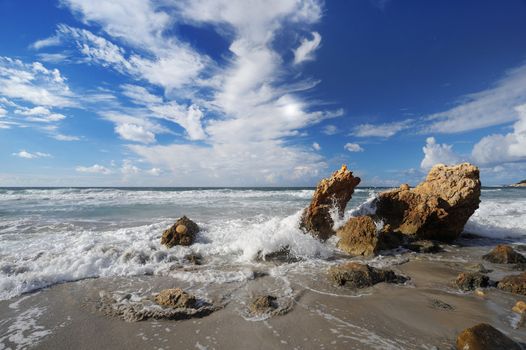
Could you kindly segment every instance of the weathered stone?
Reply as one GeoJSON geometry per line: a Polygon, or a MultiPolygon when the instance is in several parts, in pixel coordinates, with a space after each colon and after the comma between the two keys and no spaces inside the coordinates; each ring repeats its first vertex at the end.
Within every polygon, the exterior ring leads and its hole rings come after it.
{"type": "Polygon", "coordinates": [[[432,299],[430,302],[430,307],[434,309],[450,311],[455,310],[455,309],[456,308],[451,305],[438,299],[432,299]]]}
{"type": "Polygon", "coordinates": [[[344,211],[348,201],[351,199],[354,189],[360,182],[360,178],[353,176],[351,171],[348,170],[344,164],[341,169],[333,173],[330,178],[322,179],[318,184],[310,204],[303,213],[300,225],[303,229],[320,239],[325,240],[334,235],[335,233],[332,227],[334,223],[330,215],[332,210],[336,210],[336,214],[340,217],[343,217],[344,211]]]}
{"type": "Polygon", "coordinates": [[[259,296],[255,298],[251,303],[249,307],[252,314],[257,315],[263,314],[275,310],[278,306],[276,302],[277,298],[273,296],[269,295],[262,295],[264,296],[259,296]]]}
{"type": "Polygon", "coordinates": [[[397,275],[391,270],[383,270],[374,268],[368,265],[352,262],[329,268],[329,275],[334,282],[341,286],[345,285],[349,287],[358,289],[361,288],[369,287],[381,282],[394,283],[403,283],[407,280],[405,277],[397,275]]]}
{"type": "Polygon", "coordinates": [[[498,284],[497,287],[502,290],[517,294],[526,295],[526,272],[516,275],[512,275],[504,277],[498,284]]]}
{"type": "Polygon", "coordinates": [[[375,215],[384,222],[392,226],[393,230],[410,236],[414,239],[428,239],[447,242],[453,241],[459,236],[469,218],[479,206],[480,200],[480,184],[478,168],[468,163],[464,163],[454,166],[447,166],[440,164],[433,167],[428,174],[426,180],[413,189],[408,189],[406,185],[398,189],[381,193],[375,202],[377,210],[375,215]]]}
{"type": "Polygon", "coordinates": [[[442,249],[439,244],[438,245],[435,241],[427,240],[419,240],[417,241],[411,242],[405,245],[404,247],[412,251],[420,253],[437,253],[442,251],[442,249]]]}
{"type": "Polygon", "coordinates": [[[338,229],[336,233],[340,239],[337,245],[339,249],[353,255],[362,255],[366,256],[373,255],[382,250],[392,249],[398,247],[401,243],[399,235],[385,230],[385,227],[379,231],[374,221],[370,216],[361,216],[350,218],[345,225],[338,229]]]}
{"type": "Polygon", "coordinates": [[[512,311],[517,313],[520,314],[526,314],[526,302],[522,301],[517,301],[517,302],[512,309],[512,311]]]}
{"type": "Polygon", "coordinates": [[[175,288],[173,289],[166,289],[161,291],[155,298],[155,302],[160,305],[175,308],[194,308],[196,305],[196,298],[179,288],[175,288]]]}
{"type": "Polygon", "coordinates": [[[519,253],[514,250],[511,246],[507,245],[497,245],[492,251],[484,255],[483,259],[493,263],[506,264],[519,264],[526,263],[526,257],[519,253]]]}
{"type": "Polygon", "coordinates": [[[518,344],[498,330],[486,323],[482,323],[476,325],[461,332],[458,336],[456,342],[456,346],[457,350],[500,350],[504,349],[509,350],[521,350],[521,348],[518,344]]]}
{"type": "Polygon", "coordinates": [[[490,282],[489,277],[480,273],[476,272],[461,272],[457,277],[455,281],[456,286],[460,289],[464,291],[470,291],[474,290],[478,288],[484,288],[488,287],[490,282]]]}
{"type": "Polygon", "coordinates": [[[175,224],[168,229],[163,232],[161,239],[161,244],[165,245],[170,248],[176,245],[180,245],[187,246],[192,244],[194,240],[196,235],[199,232],[199,228],[197,224],[185,216],[177,220],[175,224]]]}
{"type": "Polygon", "coordinates": [[[474,264],[470,265],[467,266],[467,269],[473,272],[485,273],[489,273],[493,271],[494,270],[487,269],[483,264],[479,263],[478,264],[474,264]]]}

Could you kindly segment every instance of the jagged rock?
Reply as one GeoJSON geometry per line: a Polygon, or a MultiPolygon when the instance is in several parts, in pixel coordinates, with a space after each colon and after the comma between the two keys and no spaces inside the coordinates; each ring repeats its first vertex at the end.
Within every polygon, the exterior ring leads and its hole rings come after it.
{"type": "Polygon", "coordinates": [[[458,336],[456,342],[456,346],[457,350],[500,350],[504,349],[511,350],[521,350],[521,348],[518,344],[498,330],[486,323],[482,323],[476,325],[461,332],[458,336]]]}
{"type": "Polygon", "coordinates": [[[517,302],[513,308],[512,307],[512,311],[517,313],[520,314],[526,314],[526,302],[522,301],[517,301],[517,302]]]}
{"type": "Polygon", "coordinates": [[[405,245],[404,247],[412,251],[420,253],[437,253],[442,251],[442,249],[439,244],[438,245],[435,241],[427,240],[419,240],[417,241],[411,242],[405,245]]]}
{"type": "Polygon", "coordinates": [[[506,264],[519,264],[526,263],[526,258],[521,254],[516,252],[511,246],[507,245],[497,245],[492,251],[487,254],[483,256],[483,259],[493,263],[506,264]]]}
{"type": "Polygon", "coordinates": [[[201,255],[192,253],[186,256],[185,255],[185,260],[186,260],[192,264],[195,265],[201,265],[203,259],[201,255]]]}
{"type": "Polygon", "coordinates": [[[161,239],[161,244],[165,245],[170,248],[176,245],[180,245],[187,246],[192,244],[194,240],[196,235],[199,232],[199,228],[197,224],[185,216],[177,220],[175,224],[168,229],[163,232],[161,239]]]}
{"type": "Polygon", "coordinates": [[[426,180],[413,189],[403,185],[398,189],[381,193],[375,202],[376,208],[376,216],[385,223],[391,225],[394,231],[407,235],[415,239],[427,239],[448,242],[452,241],[459,236],[469,218],[479,206],[480,200],[480,190],[479,169],[468,163],[464,163],[455,166],[435,165],[428,174],[426,180]]]}
{"type": "Polygon", "coordinates": [[[342,218],[347,203],[351,198],[355,188],[360,182],[360,178],[353,176],[351,171],[348,170],[344,164],[341,169],[333,173],[331,177],[323,179],[319,182],[310,204],[303,213],[300,225],[303,229],[320,239],[325,240],[334,235],[335,233],[332,227],[334,223],[330,214],[331,210],[335,209],[337,214],[342,218]]]}
{"type": "Polygon", "coordinates": [[[340,239],[337,245],[339,249],[353,255],[362,255],[366,256],[375,254],[379,251],[398,247],[401,243],[400,236],[389,231],[389,227],[378,230],[374,220],[369,216],[360,216],[349,219],[346,224],[337,230],[336,234],[340,239]]]}
{"type": "Polygon", "coordinates": [[[250,304],[249,308],[252,314],[257,315],[263,314],[275,310],[278,306],[276,302],[277,298],[273,296],[269,295],[262,295],[264,296],[259,296],[254,299],[250,304]]]}
{"type": "Polygon", "coordinates": [[[497,287],[502,290],[517,294],[526,295],[526,272],[516,275],[512,275],[504,277],[498,284],[497,287]]]}
{"type": "Polygon", "coordinates": [[[196,300],[195,296],[187,293],[178,287],[173,289],[168,289],[162,290],[159,294],[155,296],[155,302],[160,305],[175,308],[194,308],[196,305],[196,300]]]}
{"type": "Polygon", "coordinates": [[[455,310],[455,307],[449,304],[438,299],[432,299],[430,302],[430,307],[434,309],[450,311],[455,310]]]}
{"type": "Polygon", "coordinates": [[[368,265],[352,262],[329,268],[329,277],[340,286],[345,285],[357,289],[372,286],[380,282],[395,283],[403,283],[408,279],[404,277],[397,275],[391,270],[385,270],[377,269],[368,265]]]}
{"type": "Polygon", "coordinates": [[[480,273],[476,272],[461,272],[457,277],[455,281],[456,286],[461,290],[466,291],[470,291],[474,290],[478,288],[484,288],[488,287],[490,282],[489,277],[480,273]]]}

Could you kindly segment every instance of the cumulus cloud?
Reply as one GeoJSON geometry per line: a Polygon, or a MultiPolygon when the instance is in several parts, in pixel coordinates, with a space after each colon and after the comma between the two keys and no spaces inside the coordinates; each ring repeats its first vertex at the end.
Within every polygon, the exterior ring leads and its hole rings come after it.
{"type": "Polygon", "coordinates": [[[320,147],[319,143],[315,142],[312,144],[312,148],[317,151],[320,151],[321,149],[321,145],[320,147]]]}
{"type": "Polygon", "coordinates": [[[413,120],[408,119],[402,121],[389,123],[377,124],[363,124],[358,126],[353,130],[352,135],[359,137],[379,137],[388,138],[402,131],[411,127],[413,120]]]}
{"type": "Polygon", "coordinates": [[[519,106],[515,108],[519,116],[519,120],[513,126],[513,131],[507,134],[495,134],[484,137],[475,145],[472,151],[472,157],[475,162],[482,165],[522,161],[526,160],[526,104],[519,106]]]}
{"type": "Polygon", "coordinates": [[[107,175],[112,173],[113,172],[109,169],[103,166],[98,164],[94,164],[94,165],[86,167],[87,166],[78,166],[74,169],[78,172],[82,173],[99,174],[107,175]]]}
{"type": "Polygon", "coordinates": [[[45,107],[41,106],[37,106],[32,108],[24,108],[14,110],[15,114],[27,116],[26,120],[36,122],[42,122],[46,123],[55,122],[62,120],[66,118],[63,114],[58,113],[54,113],[49,109],[45,107]]]}
{"type": "Polygon", "coordinates": [[[25,150],[22,150],[20,151],[11,155],[27,159],[44,158],[51,157],[51,155],[47,153],[39,152],[37,152],[31,153],[25,150]]]}
{"type": "Polygon", "coordinates": [[[465,96],[458,105],[446,111],[430,115],[427,118],[430,124],[424,131],[426,132],[455,133],[478,129],[491,126],[503,124],[516,120],[519,115],[514,107],[526,103],[526,64],[508,72],[504,78],[499,81],[491,88],[465,96]]]}
{"type": "Polygon", "coordinates": [[[338,133],[339,132],[338,128],[334,125],[328,124],[330,125],[326,125],[322,130],[323,133],[327,135],[334,135],[338,133]]]}
{"type": "Polygon", "coordinates": [[[120,170],[121,170],[121,173],[126,176],[139,174],[141,171],[140,169],[133,164],[131,160],[124,160],[124,161],[120,170]]]}
{"type": "Polygon", "coordinates": [[[359,144],[355,143],[348,143],[344,145],[344,149],[345,149],[350,152],[363,152],[364,150],[359,144]]]}
{"type": "Polygon", "coordinates": [[[143,143],[151,143],[155,142],[155,134],[147,130],[143,126],[127,123],[123,123],[115,127],[115,132],[119,134],[123,139],[143,143]]]}
{"type": "Polygon", "coordinates": [[[311,32],[313,37],[311,41],[306,38],[304,38],[301,42],[300,46],[294,50],[294,64],[297,64],[314,59],[313,55],[319,46],[321,42],[321,35],[316,32],[311,32]]]}
{"type": "Polygon", "coordinates": [[[452,149],[452,145],[444,144],[438,144],[433,136],[426,139],[426,145],[423,147],[424,157],[420,165],[422,169],[427,170],[431,168],[436,164],[442,163],[448,165],[455,164],[461,161],[461,157],[456,154],[452,149]]]}

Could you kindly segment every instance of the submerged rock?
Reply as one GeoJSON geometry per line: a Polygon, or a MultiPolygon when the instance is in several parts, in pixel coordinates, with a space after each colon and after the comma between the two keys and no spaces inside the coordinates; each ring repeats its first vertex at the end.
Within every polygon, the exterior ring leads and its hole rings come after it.
{"type": "Polygon", "coordinates": [[[463,331],[457,336],[456,345],[457,350],[500,350],[504,349],[511,350],[521,350],[521,348],[518,344],[498,330],[486,323],[481,323],[463,331]]]}
{"type": "Polygon", "coordinates": [[[437,253],[442,251],[441,247],[437,242],[429,240],[419,240],[407,244],[404,247],[412,251],[420,253],[437,253]]]}
{"type": "Polygon", "coordinates": [[[259,296],[254,299],[250,304],[249,308],[252,314],[257,315],[268,313],[278,308],[277,302],[277,298],[273,296],[269,295],[262,295],[264,296],[259,296]]]}
{"type": "Polygon", "coordinates": [[[507,245],[497,245],[492,251],[482,257],[485,260],[493,263],[504,264],[521,264],[526,263],[526,257],[519,253],[514,250],[511,246],[507,245]]]}
{"type": "Polygon", "coordinates": [[[480,200],[480,190],[479,169],[468,163],[464,163],[455,166],[435,165],[428,174],[426,180],[413,189],[403,185],[398,189],[380,193],[375,203],[377,208],[376,213],[377,217],[392,227],[394,231],[407,235],[415,239],[427,239],[448,242],[455,240],[460,234],[469,218],[479,206],[480,200]]]}
{"type": "Polygon", "coordinates": [[[399,235],[389,231],[388,227],[378,230],[375,221],[369,216],[360,216],[349,219],[346,224],[337,230],[336,234],[340,239],[337,245],[339,249],[353,255],[362,255],[367,256],[376,254],[378,251],[395,248],[399,246],[401,242],[399,235]]]}
{"type": "Polygon", "coordinates": [[[330,178],[322,179],[318,184],[310,204],[304,211],[300,224],[303,229],[320,239],[325,240],[334,235],[335,233],[332,227],[334,223],[331,217],[331,210],[335,209],[338,216],[342,217],[346,206],[348,202],[351,198],[355,188],[360,182],[360,178],[356,177],[343,165],[341,169],[333,173],[330,178]]]}
{"type": "Polygon", "coordinates": [[[490,282],[489,277],[481,273],[475,272],[461,272],[457,277],[455,281],[456,286],[461,290],[466,291],[470,291],[474,290],[478,288],[485,288],[489,286],[490,282]]]}
{"type": "Polygon", "coordinates": [[[498,284],[497,287],[502,290],[517,294],[526,295],[526,272],[516,275],[512,275],[504,277],[498,284]]]}
{"type": "Polygon", "coordinates": [[[163,232],[161,239],[161,244],[165,245],[170,248],[176,245],[180,245],[187,246],[192,244],[194,240],[196,235],[199,232],[199,228],[197,224],[185,216],[177,220],[175,224],[168,229],[163,232]]]}
{"type": "Polygon", "coordinates": [[[340,286],[346,286],[357,289],[362,288],[369,287],[381,282],[394,283],[403,283],[408,279],[404,277],[397,275],[391,270],[387,270],[377,269],[368,265],[352,262],[329,268],[329,275],[333,281],[337,283],[340,286]]]}
{"type": "Polygon", "coordinates": [[[175,288],[173,289],[168,289],[162,290],[159,294],[155,296],[155,302],[160,305],[168,307],[177,308],[194,308],[196,305],[196,300],[195,296],[191,295],[179,288],[175,288]]]}

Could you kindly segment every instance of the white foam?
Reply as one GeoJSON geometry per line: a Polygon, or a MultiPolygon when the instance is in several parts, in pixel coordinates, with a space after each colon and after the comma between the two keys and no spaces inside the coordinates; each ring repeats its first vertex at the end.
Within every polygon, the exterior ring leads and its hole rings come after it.
{"type": "Polygon", "coordinates": [[[26,349],[35,345],[41,340],[52,333],[51,331],[38,324],[38,319],[43,315],[46,310],[45,307],[32,307],[18,314],[12,319],[3,320],[5,323],[10,324],[6,332],[0,336],[0,348],[9,348],[8,344],[14,344],[16,349],[26,349]]]}

